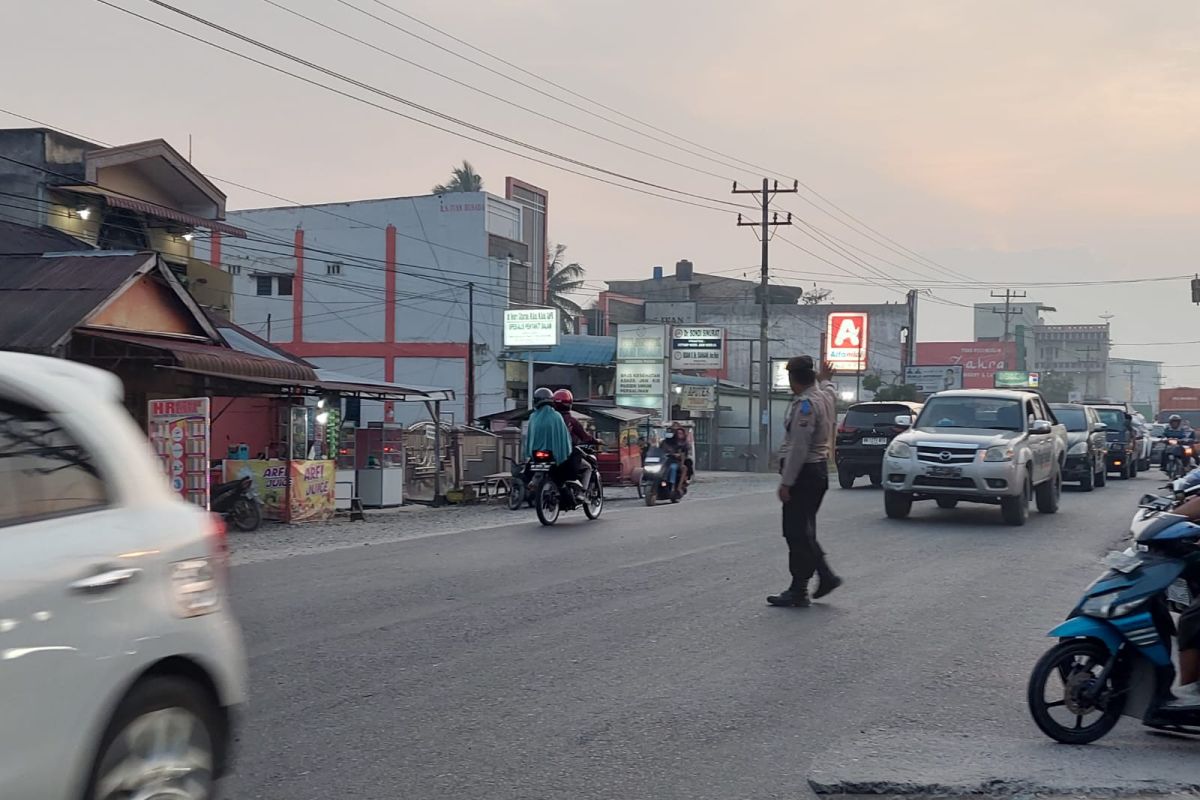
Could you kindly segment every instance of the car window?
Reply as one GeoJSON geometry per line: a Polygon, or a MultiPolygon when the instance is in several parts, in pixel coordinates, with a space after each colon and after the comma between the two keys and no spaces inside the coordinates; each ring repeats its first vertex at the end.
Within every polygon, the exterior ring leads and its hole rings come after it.
{"type": "Polygon", "coordinates": [[[1089,414],[1082,409],[1076,408],[1059,408],[1054,411],[1059,421],[1065,425],[1068,431],[1076,432],[1080,432],[1089,430],[1089,414]]]}
{"type": "Polygon", "coordinates": [[[0,399],[0,526],[64,515],[100,508],[108,504],[105,487],[88,453],[81,447],[55,422],[43,413],[23,405],[0,399]]]}
{"type": "Polygon", "coordinates": [[[1105,423],[1110,431],[1120,432],[1126,430],[1126,422],[1124,413],[1118,409],[1103,408],[1097,409],[1097,413],[1101,421],[1105,423]]]}
{"type": "Polygon", "coordinates": [[[881,427],[895,427],[895,417],[902,415],[912,415],[912,411],[909,407],[901,405],[887,406],[858,406],[852,407],[847,411],[843,424],[844,429],[851,429],[881,427]]]}
{"type": "Polygon", "coordinates": [[[917,428],[970,428],[1013,431],[1022,430],[1022,404],[1016,400],[986,397],[950,396],[934,396],[925,404],[917,424],[917,428]]]}

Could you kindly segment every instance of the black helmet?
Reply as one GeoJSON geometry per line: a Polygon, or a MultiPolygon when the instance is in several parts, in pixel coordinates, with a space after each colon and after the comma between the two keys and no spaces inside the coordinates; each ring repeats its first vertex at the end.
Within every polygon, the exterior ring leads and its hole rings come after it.
{"type": "Polygon", "coordinates": [[[553,392],[548,388],[542,387],[535,390],[533,394],[534,407],[539,408],[553,402],[553,392]]]}

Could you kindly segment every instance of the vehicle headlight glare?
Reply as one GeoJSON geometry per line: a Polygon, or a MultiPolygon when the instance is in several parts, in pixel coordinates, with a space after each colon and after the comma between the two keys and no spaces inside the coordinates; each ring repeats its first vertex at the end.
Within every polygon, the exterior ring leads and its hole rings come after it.
{"type": "Polygon", "coordinates": [[[1116,600],[1122,592],[1115,591],[1087,599],[1081,608],[1082,613],[1089,616],[1107,619],[1125,616],[1131,613],[1146,603],[1149,598],[1141,598],[1123,603],[1117,604],[1116,600]]]}
{"type": "Polygon", "coordinates": [[[988,462],[1000,462],[1011,461],[1014,456],[1014,450],[1005,444],[988,448],[985,453],[983,461],[988,462]]]}
{"type": "Polygon", "coordinates": [[[894,439],[888,449],[888,456],[900,459],[910,458],[912,455],[912,449],[910,445],[905,443],[894,439]]]}

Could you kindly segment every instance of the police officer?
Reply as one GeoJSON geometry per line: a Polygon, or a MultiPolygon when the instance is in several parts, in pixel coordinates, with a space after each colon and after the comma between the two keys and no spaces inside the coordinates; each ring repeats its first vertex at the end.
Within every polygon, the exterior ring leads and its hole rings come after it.
{"type": "Polygon", "coordinates": [[[798,356],[788,361],[787,369],[794,398],[789,408],[786,421],[786,437],[781,466],[781,478],[778,495],[782,505],[783,534],[788,546],[792,583],[785,592],[767,597],[768,603],[775,606],[804,607],[811,605],[808,585],[815,572],[820,578],[814,598],[820,598],[835,590],[843,582],[829,566],[816,538],[816,516],[828,486],[828,465],[836,422],[836,393],[831,381],[832,368],[825,364],[818,374],[811,356],[798,356]]]}

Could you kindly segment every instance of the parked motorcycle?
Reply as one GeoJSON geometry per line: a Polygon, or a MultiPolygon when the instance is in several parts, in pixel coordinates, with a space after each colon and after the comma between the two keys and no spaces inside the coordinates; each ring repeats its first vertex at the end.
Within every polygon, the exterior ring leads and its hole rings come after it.
{"type": "Polygon", "coordinates": [[[594,520],[600,516],[604,502],[603,487],[593,448],[579,445],[577,449],[582,452],[591,469],[587,487],[581,487],[577,481],[564,481],[551,453],[547,451],[535,451],[529,465],[531,475],[530,488],[539,522],[546,526],[554,525],[563,511],[570,511],[582,507],[587,519],[594,520]]]}
{"type": "Polygon", "coordinates": [[[1166,444],[1166,461],[1165,472],[1171,480],[1181,477],[1189,468],[1193,457],[1193,445],[1188,442],[1182,442],[1176,438],[1168,438],[1166,444]]]}
{"type": "Polygon", "coordinates": [[[1048,736],[1062,743],[1087,744],[1104,737],[1124,715],[1140,719],[1146,727],[1200,734],[1200,709],[1181,709],[1168,707],[1176,674],[1171,653],[1176,631],[1171,612],[1188,608],[1200,585],[1200,525],[1176,511],[1181,496],[1156,497],[1149,494],[1142,499],[1132,525],[1133,545],[1123,552],[1111,552],[1103,561],[1110,570],[1093,583],[1065,622],[1047,634],[1061,640],[1038,660],[1029,681],[1027,702],[1036,725],[1048,736]]]}
{"type": "Polygon", "coordinates": [[[530,475],[527,462],[520,462],[509,458],[507,459],[511,464],[511,476],[510,489],[508,497],[508,508],[514,511],[519,510],[523,505],[533,507],[533,495],[529,488],[530,475]]]}
{"type": "Polygon", "coordinates": [[[253,478],[244,477],[235,480],[213,486],[210,502],[211,511],[222,515],[225,520],[232,523],[239,531],[250,532],[258,529],[262,520],[261,508],[254,491],[253,478]]]}
{"type": "Polygon", "coordinates": [[[678,503],[687,490],[681,486],[680,477],[683,466],[677,456],[665,453],[660,447],[651,447],[647,449],[643,465],[641,492],[648,507],[653,507],[658,501],[678,503]]]}

